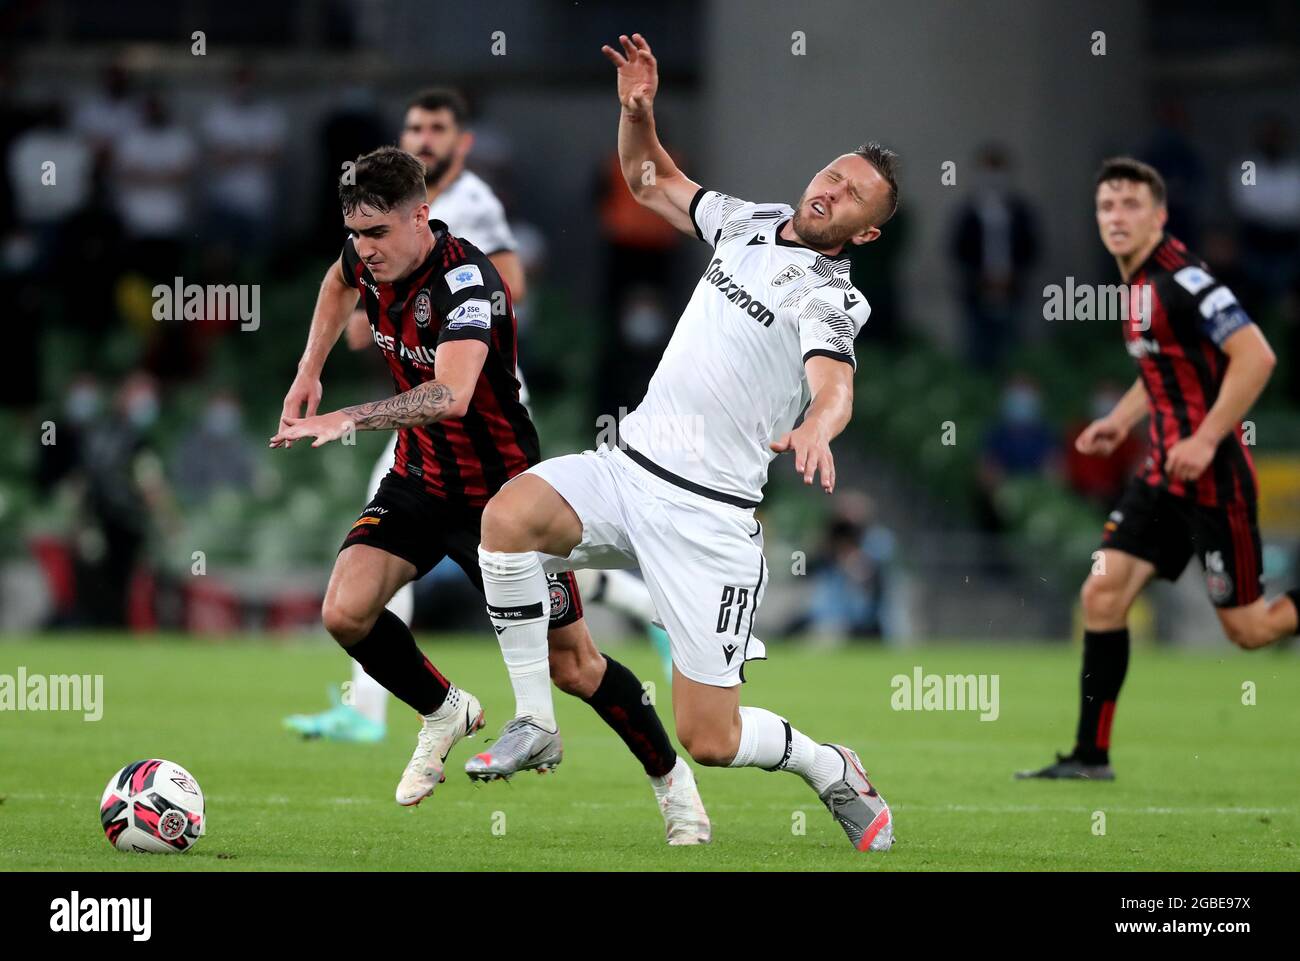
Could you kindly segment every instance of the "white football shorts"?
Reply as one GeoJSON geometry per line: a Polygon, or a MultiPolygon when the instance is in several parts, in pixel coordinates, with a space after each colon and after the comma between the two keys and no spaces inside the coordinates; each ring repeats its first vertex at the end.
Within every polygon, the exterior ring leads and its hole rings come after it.
{"type": "Polygon", "coordinates": [[[658,613],[669,636],[674,665],[688,679],[713,686],[732,687],[742,683],[744,662],[767,657],[763,643],[753,636],[753,620],[767,581],[761,525],[750,508],[735,506],[686,489],[645,469],[622,451],[602,446],[599,450],[547,459],[527,471],[542,478],[570,504],[583,524],[583,539],[566,558],[541,554],[547,573],[584,569],[619,569],[639,567],[658,613]]]}

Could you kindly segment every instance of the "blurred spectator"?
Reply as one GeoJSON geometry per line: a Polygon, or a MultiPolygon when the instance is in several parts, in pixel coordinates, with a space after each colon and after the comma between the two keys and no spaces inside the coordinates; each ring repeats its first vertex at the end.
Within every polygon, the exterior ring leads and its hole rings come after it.
{"type": "Polygon", "coordinates": [[[41,443],[36,476],[39,488],[50,497],[59,484],[75,476],[83,463],[86,431],[101,417],[103,401],[101,387],[97,378],[89,372],[82,372],[75,375],[66,390],[60,416],[54,417],[55,431],[52,444],[41,443]]]}
{"type": "Polygon", "coordinates": [[[1012,377],[1004,389],[999,417],[990,428],[984,440],[977,480],[977,511],[981,526],[990,531],[1001,531],[1004,525],[996,505],[996,492],[1008,478],[1040,475],[1056,472],[1059,461],[1059,440],[1056,433],[1043,417],[1041,409],[1041,395],[1037,384],[1028,376],[1019,374],[1012,377]]]}
{"type": "Polygon", "coordinates": [[[178,496],[187,503],[194,504],[203,502],[219,489],[246,490],[253,484],[255,467],[252,444],[242,430],[242,411],[238,398],[228,390],[213,395],[204,409],[197,429],[188,432],[174,455],[173,475],[178,496]]]}
{"type": "Polygon", "coordinates": [[[140,562],[148,536],[157,521],[169,519],[170,498],[159,459],[147,438],[160,410],[156,385],[149,375],[139,372],[129,375],[117,390],[112,413],[84,430],[79,474],[83,488],[82,506],[86,521],[77,536],[77,592],[80,622],[95,627],[119,627],[127,625],[128,588],[140,562]]]}
{"type": "Polygon", "coordinates": [[[1300,157],[1293,150],[1292,133],[1284,117],[1271,117],[1261,122],[1257,128],[1252,151],[1237,161],[1230,172],[1230,205],[1239,222],[1242,265],[1256,295],[1266,302],[1259,307],[1261,314],[1294,288],[1300,278],[1300,157]],[[1246,176],[1241,166],[1248,161],[1254,163],[1254,183],[1242,183],[1246,176]]]}
{"type": "Polygon", "coordinates": [[[602,408],[602,412],[615,413],[620,405],[632,408],[643,397],[673,330],[675,318],[666,304],[664,288],[650,284],[638,284],[625,291],[622,297],[613,336],[606,338],[606,344],[617,344],[617,350],[603,358],[600,365],[604,387],[600,397],[611,406],[602,408]]]}
{"type": "Polygon", "coordinates": [[[337,257],[345,235],[341,221],[338,197],[338,187],[343,164],[392,140],[392,135],[385,126],[370,90],[359,87],[348,87],[337,97],[337,104],[321,121],[318,156],[323,163],[317,189],[317,201],[313,206],[317,216],[306,249],[320,256],[337,257]]]}
{"type": "Polygon", "coordinates": [[[1003,146],[991,143],[982,149],[977,159],[973,191],[957,210],[950,251],[960,276],[961,297],[965,313],[967,356],[974,365],[986,369],[999,369],[1009,341],[1016,336],[1028,273],[1039,257],[1039,242],[1036,218],[1028,201],[1017,190],[1012,182],[1010,156],[1003,146]]]}
{"type": "Polygon", "coordinates": [[[94,162],[93,153],[82,139],[67,127],[62,104],[51,104],[40,112],[36,123],[12,142],[7,159],[10,181],[13,186],[16,215],[21,224],[39,229],[48,250],[53,247],[57,228],[87,203],[91,188],[94,162]]]}
{"type": "Polygon", "coordinates": [[[79,99],[71,121],[72,129],[86,141],[90,148],[110,161],[114,146],[121,137],[137,130],[144,120],[140,103],[130,95],[128,72],[123,65],[115,63],[106,67],[101,77],[100,92],[79,99]]]}
{"type": "Polygon", "coordinates": [[[639,402],[672,331],[673,318],[666,316],[662,306],[667,294],[674,253],[682,236],[663,218],[638,204],[626,185],[617,153],[608,156],[601,173],[598,200],[599,223],[604,244],[604,271],[601,300],[606,312],[597,364],[596,404],[598,414],[613,414],[622,406],[630,408],[639,402]]]}
{"type": "MultiPolygon", "coordinates": [[[[17,195],[21,192],[29,196],[34,186],[23,170],[15,171],[15,148],[24,139],[29,128],[40,121],[39,115],[18,102],[13,94],[13,65],[5,58],[0,58],[0,281],[6,294],[6,322],[9,329],[24,332],[22,336],[12,337],[6,350],[0,353],[0,407],[33,408],[41,401],[41,338],[36,335],[46,318],[42,313],[46,284],[35,273],[49,253],[49,235],[38,237],[37,232],[19,223],[17,195]]],[[[38,186],[41,171],[38,160],[35,177],[38,186]]],[[[23,161],[20,167],[28,165],[31,161],[23,161]]]]}
{"type": "Polygon", "coordinates": [[[276,221],[275,186],[277,167],[283,153],[287,124],[282,109],[269,100],[254,98],[254,75],[249,67],[241,67],[235,74],[229,94],[213,103],[202,117],[201,124],[206,174],[207,212],[206,239],[242,253],[263,252],[274,238],[272,228],[276,221]]]}
{"type": "MultiPolygon", "coordinates": [[[[26,105],[19,102],[15,95],[14,62],[7,58],[0,58],[0,157],[8,158],[12,142],[36,120],[33,111],[26,105]]],[[[13,186],[6,163],[0,171],[0,226],[0,236],[9,231],[14,219],[13,186]]]]}
{"type": "Polygon", "coordinates": [[[1167,230],[1195,250],[1200,250],[1199,220],[1198,213],[1205,182],[1205,165],[1190,136],[1190,120],[1184,104],[1177,99],[1167,99],[1157,107],[1154,131],[1137,152],[1138,158],[1150,164],[1160,171],[1167,188],[1166,206],[1168,213],[1167,230]]]}
{"type": "Polygon", "coordinates": [[[186,229],[190,227],[190,179],[196,164],[196,148],[193,138],[184,128],[174,123],[164,102],[154,94],[145,101],[143,126],[123,133],[117,142],[114,160],[115,189],[119,210],[128,238],[132,243],[132,265],[154,280],[169,281],[179,274],[183,256],[186,229]]]}
{"type": "Polygon", "coordinates": [[[1145,452],[1146,446],[1141,428],[1135,428],[1121,445],[1108,457],[1084,455],[1075,449],[1075,439],[1092,420],[1106,417],[1113,409],[1124,393],[1124,388],[1112,381],[1102,381],[1095,387],[1090,403],[1090,418],[1070,425],[1067,429],[1064,445],[1064,470],[1067,481],[1075,492],[1091,501],[1105,511],[1114,506],[1145,452]]]}
{"type": "MultiPolygon", "coordinates": [[[[1210,224],[1206,227],[1200,249],[1202,255],[1215,278],[1242,297],[1247,299],[1250,285],[1242,269],[1239,244],[1235,232],[1223,225],[1210,224]]],[[[1252,305],[1248,300],[1243,302],[1248,312],[1252,309],[1252,305]]]]}
{"type": "Polygon", "coordinates": [[[906,210],[900,209],[882,229],[881,237],[871,243],[848,246],[851,281],[866,297],[871,307],[871,314],[859,336],[883,344],[892,344],[898,341],[904,328],[901,315],[903,309],[901,292],[900,273],[903,255],[907,242],[911,219],[906,210]]]}
{"type": "Polygon", "coordinates": [[[75,345],[81,356],[60,358],[66,362],[92,364],[102,357],[104,344],[120,324],[116,300],[116,286],[123,269],[122,226],[109,197],[107,159],[101,158],[96,162],[91,181],[89,201],[63,224],[53,256],[52,276],[59,278],[76,278],[75,286],[54,285],[63,326],[79,334],[75,345]]]}
{"type": "Polygon", "coordinates": [[[786,625],[784,632],[787,636],[810,631],[823,641],[833,643],[852,637],[880,637],[888,635],[887,598],[888,581],[895,554],[895,537],[889,529],[878,521],[874,502],[865,494],[849,491],[837,495],[823,537],[823,543],[809,566],[809,607],[786,625]]]}

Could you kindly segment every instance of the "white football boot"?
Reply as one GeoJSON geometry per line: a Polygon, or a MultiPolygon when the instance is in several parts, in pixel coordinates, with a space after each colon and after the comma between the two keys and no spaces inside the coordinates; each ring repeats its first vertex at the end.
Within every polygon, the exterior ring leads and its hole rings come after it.
{"type": "Polygon", "coordinates": [[[464,738],[471,737],[484,726],[484,713],[478,700],[471,694],[452,686],[442,706],[434,713],[423,718],[423,725],[418,735],[417,747],[396,789],[396,800],[399,805],[408,806],[416,805],[433,793],[438,784],[445,780],[444,767],[447,756],[454,745],[464,738]]]}
{"type": "Polygon", "coordinates": [[[675,765],[660,785],[655,777],[651,780],[665,823],[668,844],[672,846],[707,844],[711,839],[711,825],[700,795],[691,769],[679,755],[675,765]]]}

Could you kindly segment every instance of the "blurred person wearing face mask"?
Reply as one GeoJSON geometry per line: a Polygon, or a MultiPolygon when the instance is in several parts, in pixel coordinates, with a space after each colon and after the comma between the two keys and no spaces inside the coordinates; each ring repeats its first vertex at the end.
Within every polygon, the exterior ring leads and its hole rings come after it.
{"type": "Polygon", "coordinates": [[[128,587],[142,556],[146,541],[157,520],[170,517],[170,497],[158,456],[151,447],[149,435],[161,409],[154,378],[143,372],[132,372],[117,389],[111,414],[86,424],[81,467],[85,484],[81,507],[83,516],[77,544],[77,572],[79,620],[92,627],[121,627],[126,625],[128,587]]]}
{"type": "Polygon", "coordinates": [[[807,606],[786,625],[783,633],[787,636],[809,632],[817,644],[839,645],[849,638],[872,638],[886,636],[889,624],[888,582],[896,553],[896,540],[892,531],[879,520],[874,500],[860,491],[848,490],[837,494],[833,510],[823,533],[822,545],[809,567],[809,594],[807,606]]]}
{"type": "Polygon", "coordinates": [[[978,472],[977,511],[982,526],[988,531],[1000,531],[1004,526],[996,508],[995,493],[1008,477],[1033,475],[1055,472],[1058,461],[1059,442],[1054,430],[1043,418],[1041,412],[1041,396],[1037,383],[1022,373],[1013,377],[1004,390],[999,419],[992,425],[985,438],[978,472]]]}
{"type": "Polygon", "coordinates": [[[178,494],[187,503],[202,503],[219,489],[244,490],[251,486],[254,475],[254,463],[251,443],[242,430],[242,411],[236,396],[223,390],[212,397],[203,411],[197,431],[189,434],[176,452],[172,468],[178,494]]]}
{"type": "Polygon", "coordinates": [[[41,439],[37,472],[37,482],[40,489],[49,493],[59,483],[77,474],[82,463],[86,430],[101,414],[103,400],[100,384],[92,373],[80,373],[73,378],[66,391],[60,411],[52,420],[54,433],[41,439]]]}
{"type": "Polygon", "coordinates": [[[616,329],[602,342],[600,360],[597,366],[597,399],[600,412],[616,412],[633,404],[633,398],[643,396],[675,325],[675,317],[668,312],[661,288],[646,283],[627,291],[622,308],[618,311],[616,329]]]}

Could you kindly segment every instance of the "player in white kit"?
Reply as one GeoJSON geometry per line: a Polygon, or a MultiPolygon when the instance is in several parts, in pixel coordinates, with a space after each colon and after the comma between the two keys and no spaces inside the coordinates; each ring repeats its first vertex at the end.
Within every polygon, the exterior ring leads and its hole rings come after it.
{"type": "MultiPolygon", "coordinates": [[[[460,93],[445,87],[419,92],[408,103],[399,146],[419,159],[425,166],[430,218],[445,222],[453,233],[485,252],[510,290],[512,302],[518,307],[526,295],[526,277],[502,203],[485,181],[464,167],[475,137],[467,127],[468,109],[460,93]]],[[[377,742],[385,737],[389,692],[353,661],[350,698],[330,692],[337,702],[329,710],[316,714],[286,717],[286,727],[305,736],[357,742],[377,742]]],[[[667,654],[667,636],[655,622],[656,616],[645,585],[631,573],[615,572],[607,579],[590,573],[578,579],[580,593],[587,602],[602,602],[646,625],[655,646],[667,654]]],[[[363,308],[354,312],[346,331],[347,344],[356,351],[372,347],[371,328],[363,308]]],[[[395,430],[371,473],[369,491],[372,499],[394,462],[397,434],[395,430]]],[[[403,585],[386,607],[409,625],[414,613],[414,582],[403,585]]],[[[520,374],[522,403],[528,404],[527,389],[520,374]]]]}
{"type": "Polygon", "coordinates": [[[891,812],[869,781],[855,752],[841,745],[818,744],[775,713],[739,704],[745,662],[766,656],[752,625],[767,579],[760,525],[754,517],[772,458],[792,451],[795,469],[809,485],[817,478],[828,494],[836,481],[830,443],[851,418],[855,336],[869,315],[869,306],[850,281],[846,246],[873,241],[897,205],[893,152],[872,143],[837,158],[814,176],[797,205],[749,203],[695,184],[678,169],[658,141],[652,116],[658,69],[647,42],[637,35],[620,37],[623,52],[602,48],[617,67],[621,110],[618,143],[625,179],[639,202],[713,247],[712,257],[674,332],[640,406],[623,420],[619,447],[546,460],[504,485],[485,510],[479,556],[489,609],[523,713],[545,711],[551,692],[545,679],[511,668],[547,644],[546,570],[639,566],[670,637],[674,667],[673,706],[678,740],[700,764],[793,771],[811,785],[858,850],[886,850],[894,843],[891,812]]]}

